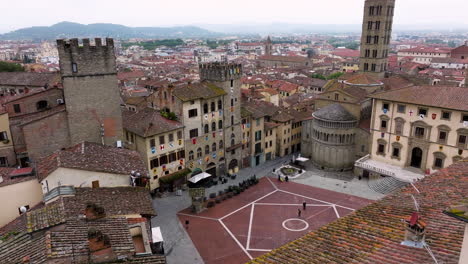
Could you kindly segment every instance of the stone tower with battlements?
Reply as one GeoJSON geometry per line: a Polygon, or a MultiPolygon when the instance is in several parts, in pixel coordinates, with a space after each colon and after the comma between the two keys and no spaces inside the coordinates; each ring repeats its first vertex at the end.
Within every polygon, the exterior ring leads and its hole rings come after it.
{"type": "Polygon", "coordinates": [[[100,38],[96,38],[93,45],[91,45],[89,39],[83,39],[80,45],[78,39],[63,40],[61,39],[57,40],[57,45],[60,61],[60,69],[64,92],[68,120],[70,139],[72,145],[83,141],[102,143],[106,145],[115,146],[117,141],[122,139],[122,118],[120,106],[120,95],[116,75],[116,65],[113,39],[107,38],[104,44],[100,38]]]}
{"type": "Polygon", "coordinates": [[[374,78],[383,78],[388,68],[388,56],[392,30],[395,2],[395,0],[365,0],[363,24],[362,25],[362,32],[360,54],[360,71],[371,74],[374,78]]]}
{"type": "Polygon", "coordinates": [[[270,37],[269,35],[265,43],[265,55],[272,55],[272,42],[270,37]]]}
{"type": "Polygon", "coordinates": [[[241,85],[242,69],[242,64],[224,63],[208,63],[199,65],[200,81],[207,81],[221,88],[227,93],[224,97],[223,102],[223,117],[224,121],[223,134],[225,147],[226,167],[227,171],[233,171],[236,167],[240,169],[241,167],[241,153],[242,141],[241,118],[241,93],[240,89],[241,85]]]}

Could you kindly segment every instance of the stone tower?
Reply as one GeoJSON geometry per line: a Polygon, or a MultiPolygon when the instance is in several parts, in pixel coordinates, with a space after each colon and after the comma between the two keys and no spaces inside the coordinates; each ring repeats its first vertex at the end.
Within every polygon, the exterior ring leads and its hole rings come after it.
{"type": "Polygon", "coordinates": [[[222,63],[208,63],[206,64],[200,64],[199,67],[200,77],[201,81],[207,81],[221,88],[227,93],[224,97],[223,102],[223,121],[224,125],[223,129],[223,133],[225,148],[226,167],[228,171],[232,170],[234,173],[236,168],[240,170],[241,162],[242,130],[241,129],[241,95],[240,91],[242,72],[242,64],[222,63]]]}
{"type": "Polygon", "coordinates": [[[64,95],[68,117],[69,132],[72,145],[84,141],[100,143],[112,146],[116,146],[116,141],[122,140],[122,118],[120,106],[120,96],[119,89],[117,85],[115,56],[113,39],[107,38],[104,46],[100,38],[95,38],[95,45],[90,45],[89,39],[82,39],[82,45],[78,44],[78,39],[62,40],[57,40],[57,45],[60,61],[60,69],[64,91],[64,95]]]}
{"type": "Polygon", "coordinates": [[[363,72],[369,73],[377,78],[383,78],[388,66],[388,55],[391,36],[395,4],[395,0],[365,0],[363,24],[362,27],[361,48],[360,53],[360,71],[363,72]]]}
{"type": "Polygon", "coordinates": [[[265,55],[272,55],[272,42],[270,38],[270,36],[268,36],[266,41],[265,44],[265,55]]]}

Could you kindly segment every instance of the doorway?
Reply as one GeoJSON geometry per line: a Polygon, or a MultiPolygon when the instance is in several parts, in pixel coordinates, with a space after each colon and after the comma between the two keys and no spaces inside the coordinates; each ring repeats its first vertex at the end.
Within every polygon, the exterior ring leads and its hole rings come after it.
{"type": "Polygon", "coordinates": [[[422,160],[423,152],[420,148],[417,147],[412,150],[411,161],[410,166],[413,167],[417,168],[421,168],[421,164],[422,160]]]}
{"type": "Polygon", "coordinates": [[[260,155],[259,155],[255,157],[255,166],[261,165],[260,164],[260,155]]]}

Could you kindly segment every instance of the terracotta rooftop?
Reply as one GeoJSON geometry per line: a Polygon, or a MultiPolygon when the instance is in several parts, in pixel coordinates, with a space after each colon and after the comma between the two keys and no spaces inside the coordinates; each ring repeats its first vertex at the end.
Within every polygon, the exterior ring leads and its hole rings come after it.
{"type": "Polygon", "coordinates": [[[346,80],[345,83],[356,85],[382,85],[382,83],[381,82],[376,80],[369,75],[364,73],[363,74],[359,74],[354,76],[349,79],[346,80]]]}
{"type": "Polygon", "coordinates": [[[169,120],[161,116],[160,112],[151,108],[146,108],[139,111],[135,112],[128,110],[122,110],[123,123],[123,127],[127,130],[132,132],[144,138],[152,136],[182,128],[183,128],[183,124],[178,121],[169,120]]]}
{"type": "Polygon", "coordinates": [[[40,182],[59,167],[91,171],[103,172],[129,175],[132,170],[138,171],[145,175],[147,170],[145,165],[139,153],[138,152],[116,147],[104,146],[96,143],[84,142],[64,150],[60,150],[38,161],[37,167],[38,178],[40,182]]]}
{"type": "Polygon", "coordinates": [[[278,61],[285,62],[289,62],[304,63],[310,60],[306,57],[296,56],[284,56],[268,55],[264,55],[266,56],[261,56],[257,59],[262,60],[278,61]]]}
{"type": "Polygon", "coordinates": [[[373,98],[398,102],[408,103],[427,106],[451,109],[464,111],[468,111],[468,92],[466,88],[457,87],[435,86],[416,86],[374,94],[369,97],[373,98]]]}
{"type": "Polygon", "coordinates": [[[22,72],[0,72],[0,85],[18,86],[37,87],[44,87],[45,85],[52,86],[55,84],[60,83],[60,75],[56,73],[44,73],[22,72]]]}
{"type": "Polygon", "coordinates": [[[409,186],[331,223],[298,239],[253,260],[249,263],[261,264],[268,263],[284,264],[335,263],[409,264],[414,263],[435,263],[426,249],[401,245],[405,235],[405,229],[401,221],[412,215],[415,210],[414,202],[411,196],[415,197],[418,202],[422,219],[427,225],[425,242],[428,244],[439,263],[458,263],[465,227],[465,223],[442,213],[446,208],[468,196],[468,160],[463,160],[448,167],[415,183],[415,188],[409,186]]]}
{"type": "Polygon", "coordinates": [[[207,99],[224,95],[227,93],[223,89],[207,81],[204,81],[199,83],[193,83],[182,86],[176,87],[173,91],[173,95],[180,99],[182,101],[188,101],[198,99],[207,99]]]}

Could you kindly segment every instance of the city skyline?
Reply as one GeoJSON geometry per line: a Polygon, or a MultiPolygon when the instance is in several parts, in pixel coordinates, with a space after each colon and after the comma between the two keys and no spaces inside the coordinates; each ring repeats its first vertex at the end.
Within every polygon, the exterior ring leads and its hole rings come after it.
{"type": "MultiPolygon", "coordinates": [[[[133,1],[130,7],[127,2],[106,0],[97,2],[86,0],[82,1],[78,6],[55,0],[49,0],[45,6],[43,2],[27,1],[26,6],[24,2],[13,2],[9,4],[9,10],[21,10],[22,19],[18,21],[16,12],[6,12],[3,16],[3,22],[0,26],[0,34],[26,27],[39,26],[49,26],[62,21],[70,21],[84,24],[105,23],[120,24],[133,27],[140,26],[159,26],[221,24],[256,24],[261,25],[275,23],[304,24],[361,24],[364,0],[355,0],[351,1],[335,0],[313,3],[303,0],[290,0],[287,5],[276,5],[266,1],[253,1],[240,0],[235,3],[210,0],[165,2],[141,0],[133,1]],[[329,8],[330,6],[339,8],[329,8]]],[[[426,0],[400,1],[396,0],[395,25],[445,25],[449,28],[454,27],[468,27],[468,22],[464,20],[464,11],[468,6],[468,2],[461,0],[448,0],[446,5],[440,5],[440,0],[426,0]],[[452,8],[456,6],[461,8],[452,8]]]]}

